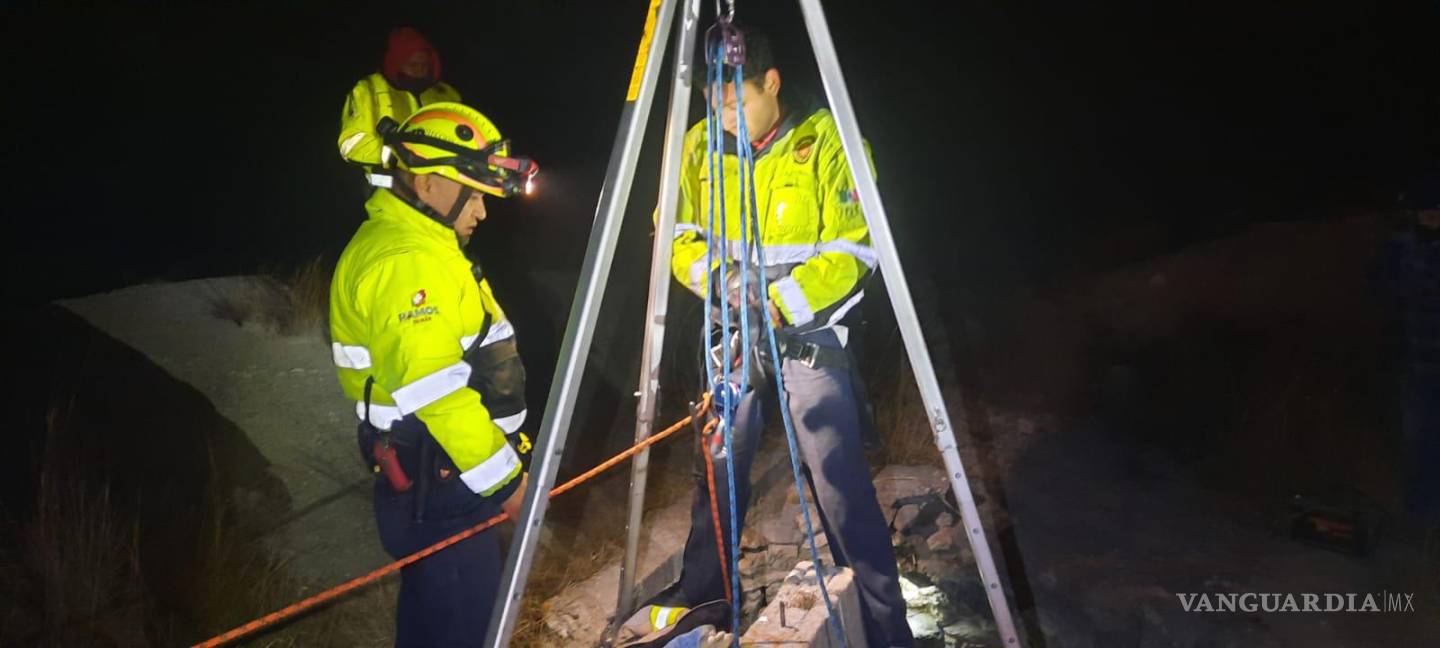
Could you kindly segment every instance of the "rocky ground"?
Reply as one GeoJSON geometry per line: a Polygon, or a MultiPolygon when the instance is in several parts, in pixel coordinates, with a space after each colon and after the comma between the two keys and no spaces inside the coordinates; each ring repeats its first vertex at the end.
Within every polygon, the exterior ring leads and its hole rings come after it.
{"type": "MultiPolygon", "coordinates": [[[[1363,270],[1380,232],[1375,222],[1361,219],[1306,226],[1277,224],[1052,290],[966,334],[966,350],[990,350],[963,374],[980,376],[965,400],[954,389],[960,358],[942,334],[929,338],[952,409],[968,409],[959,445],[1028,642],[1032,646],[1440,646],[1440,577],[1421,535],[1403,524],[1389,524],[1375,550],[1357,557],[1300,544],[1280,533],[1289,495],[1339,483],[1372,496],[1377,509],[1389,509],[1395,483],[1384,458],[1386,421],[1377,415],[1384,391],[1366,378],[1377,370],[1379,327],[1365,313],[1363,270]],[[1413,593],[1414,612],[1186,612],[1182,595],[1244,593],[1413,593]]],[[[263,476],[224,494],[261,525],[264,542],[307,587],[330,585],[384,563],[369,513],[368,482],[353,454],[353,413],[339,394],[321,330],[280,330],[260,319],[229,318],[216,300],[256,289],[254,277],[140,285],[61,304],[156,370],[241,442],[243,465],[263,476]]],[[[906,459],[878,463],[875,477],[912,606],[911,625],[926,646],[996,646],[987,608],[945,479],[928,451],[928,430],[909,391],[889,389],[910,379],[902,369],[876,387],[887,441],[913,445],[906,459]]],[[[757,471],[757,501],[741,542],[746,612],[753,616],[772,600],[796,563],[808,559],[783,444],[770,444],[757,471]]],[[[552,645],[587,645],[609,616],[617,574],[607,566],[587,581],[553,556],[546,569],[563,570],[572,586],[538,607],[552,645]]],[[[642,562],[661,575],[685,534],[687,487],[682,478],[653,503],[642,562]]],[[[138,382],[112,387],[102,415],[135,417],[146,425],[175,425],[157,413],[175,403],[171,392],[146,394],[138,382]]],[[[558,528],[598,532],[559,517],[618,518],[621,477],[552,509],[558,528]]],[[[73,364],[101,380],[129,382],[130,378],[84,364],[113,361],[93,352],[73,364]]],[[[630,401],[603,395],[619,418],[630,401]]],[[[383,626],[372,633],[375,646],[387,643],[383,626]]],[[[574,537],[550,541],[570,548],[574,537]]]]}

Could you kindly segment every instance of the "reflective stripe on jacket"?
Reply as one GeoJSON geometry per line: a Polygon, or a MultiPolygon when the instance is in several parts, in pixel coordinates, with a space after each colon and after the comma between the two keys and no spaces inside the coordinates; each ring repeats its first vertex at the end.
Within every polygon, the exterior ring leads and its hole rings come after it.
{"type": "Polygon", "coordinates": [[[472,368],[462,357],[474,345],[491,345],[514,337],[513,331],[486,281],[477,282],[452,230],[428,218],[385,189],[379,189],[365,205],[369,215],[340,257],[331,286],[330,323],[333,354],[341,387],[347,397],[358,402],[363,399],[365,379],[374,376],[370,421],[383,429],[403,416],[417,415],[460,472],[470,489],[485,496],[496,491],[520,474],[521,462],[474,388],[469,387],[472,368]]]}

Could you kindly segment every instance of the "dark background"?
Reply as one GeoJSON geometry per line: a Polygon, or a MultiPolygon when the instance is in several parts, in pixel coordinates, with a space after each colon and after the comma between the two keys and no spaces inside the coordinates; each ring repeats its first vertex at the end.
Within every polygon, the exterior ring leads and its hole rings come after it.
{"type": "MultiPolygon", "coordinates": [[[[6,127],[0,151],[7,324],[25,323],[12,364],[33,383],[19,400],[37,410],[56,376],[67,377],[88,345],[80,329],[29,316],[32,306],[145,282],[275,271],[338,255],[363,217],[360,174],[340,161],[335,142],[343,99],[358,78],[377,69],[388,31],[399,23],[417,26],[440,49],[446,79],[542,167],[539,195],[526,200],[490,201],[490,216],[471,244],[521,334],[533,405],[543,401],[624,98],[647,0],[462,2],[220,2],[196,3],[0,2],[0,123],[6,127]]],[[[1388,206],[1413,176],[1440,159],[1440,2],[1233,1],[1179,3],[1127,0],[1092,2],[871,2],[836,0],[825,5],[862,128],[873,147],[887,210],[913,284],[948,320],[991,312],[1034,293],[1268,221],[1329,221],[1388,206]]],[[[1201,426],[1230,430],[1243,447],[1250,429],[1204,416],[1238,377],[1251,382],[1241,405],[1268,402],[1291,374],[1319,375],[1306,399],[1296,439],[1312,439],[1311,418],[1340,420],[1310,446],[1284,438],[1255,454],[1269,469],[1342,454],[1358,428],[1315,402],[1338,401],[1369,374],[1345,363],[1377,354],[1318,325],[1302,343],[1269,345],[1315,323],[1343,318],[1269,306],[1315,280],[1280,275],[1322,266],[1331,249],[1295,257],[1321,262],[1288,265],[1284,247],[1298,237],[1276,237],[1274,264],[1219,261],[1229,282],[1202,289],[1235,294],[1270,326],[1152,335],[1096,362],[1140,386],[1115,406],[1144,430],[1179,411],[1196,421],[1167,426],[1202,450],[1225,443],[1190,432],[1201,426]],[[1322,443],[1340,450],[1298,452],[1322,443]],[[1337,349],[1334,362],[1313,349],[1337,349]]],[[[667,88],[661,85],[619,249],[591,372],[586,423],[600,426],[629,414],[667,88]]],[[[740,0],[740,17],[775,34],[788,93],[821,94],[797,8],[785,0],[740,0]]],[[[999,350],[1033,348],[1034,359],[1004,357],[1029,388],[1050,372],[1073,384],[1043,338],[1092,332],[1053,317],[1055,327],[999,350]]],[[[605,435],[575,434],[570,458],[590,464],[605,435]]],[[[1178,271],[1170,279],[1174,291],[1200,291],[1178,271]]],[[[158,416],[174,422],[168,390],[158,416]]],[[[109,448],[78,435],[77,447],[109,448]]],[[[86,378],[105,386],[119,372],[86,378]]],[[[1082,353],[1105,340],[1075,343],[1082,353]]],[[[869,312],[885,310],[877,294],[869,312]]]]}
{"type": "MultiPolygon", "coordinates": [[[[965,295],[978,304],[1215,237],[1256,220],[1328,219],[1357,207],[1381,206],[1440,150],[1437,3],[1214,2],[1191,6],[1135,1],[1092,3],[877,3],[837,1],[826,7],[864,133],[873,145],[887,207],[907,268],[931,277],[942,294],[965,295]]],[[[358,174],[339,160],[335,146],[340,107],[354,81],[377,68],[389,28],[409,23],[426,33],[442,53],[445,77],[543,167],[540,195],[525,201],[491,201],[491,218],[472,244],[513,316],[529,330],[562,328],[565,306],[540,308],[536,273],[574,273],[582,258],[647,2],[624,2],[11,3],[0,13],[0,44],[7,62],[3,102],[7,301],[28,305],[135,284],[292,267],[318,255],[336,256],[362,217],[358,174]]],[[[660,87],[612,284],[636,305],[643,285],[666,88],[660,87]]],[[[797,7],[789,2],[741,2],[740,17],[775,34],[789,93],[821,94],[797,7]]],[[[550,358],[536,356],[531,369],[550,367],[550,358]]],[[[554,346],[542,333],[531,348],[554,346]]]]}

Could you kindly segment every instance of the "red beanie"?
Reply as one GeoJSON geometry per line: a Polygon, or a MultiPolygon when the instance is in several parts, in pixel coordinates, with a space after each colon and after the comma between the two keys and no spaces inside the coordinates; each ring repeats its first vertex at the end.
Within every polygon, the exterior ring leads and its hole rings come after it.
{"type": "Polygon", "coordinates": [[[393,81],[402,77],[401,69],[404,63],[418,51],[428,51],[430,55],[430,82],[438,82],[441,77],[441,62],[438,53],[419,31],[409,27],[398,27],[390,33],[387,47],[382,66],[382,72],[386,78],[393,81]]]}

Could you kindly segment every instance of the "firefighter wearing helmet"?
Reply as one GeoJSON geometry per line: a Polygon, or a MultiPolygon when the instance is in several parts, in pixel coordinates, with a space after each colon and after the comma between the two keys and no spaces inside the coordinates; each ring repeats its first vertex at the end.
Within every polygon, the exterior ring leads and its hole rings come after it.
{"type": "MultiPolygon", "coordinates": [[[[524,372],[515,344],[515,331],[490,289],[461,249],[486,217],[485,196],[503,198],[525,193],[538,168],[531,160],[510,156],[509,144],[486,116],[460,103],[442,102],[421,107],[400,124],[383,119],[376,129],[383,141],[382,162],[394,180],[389,188],[378,188],[364,204],[369,215],[340,256],[331,286],[330,319],[333,358],[344,394],[356,404],[360,451],[375,473],[374,510],[383,548],[398,559],[503,512],[518,515],[530,442],[518,430],[525,419],[524,372]]],[[[398,603],[397,646],[470,645],[485,636],[503,561],[495,533],[489,530],[403,569],[398,603]]]]}

